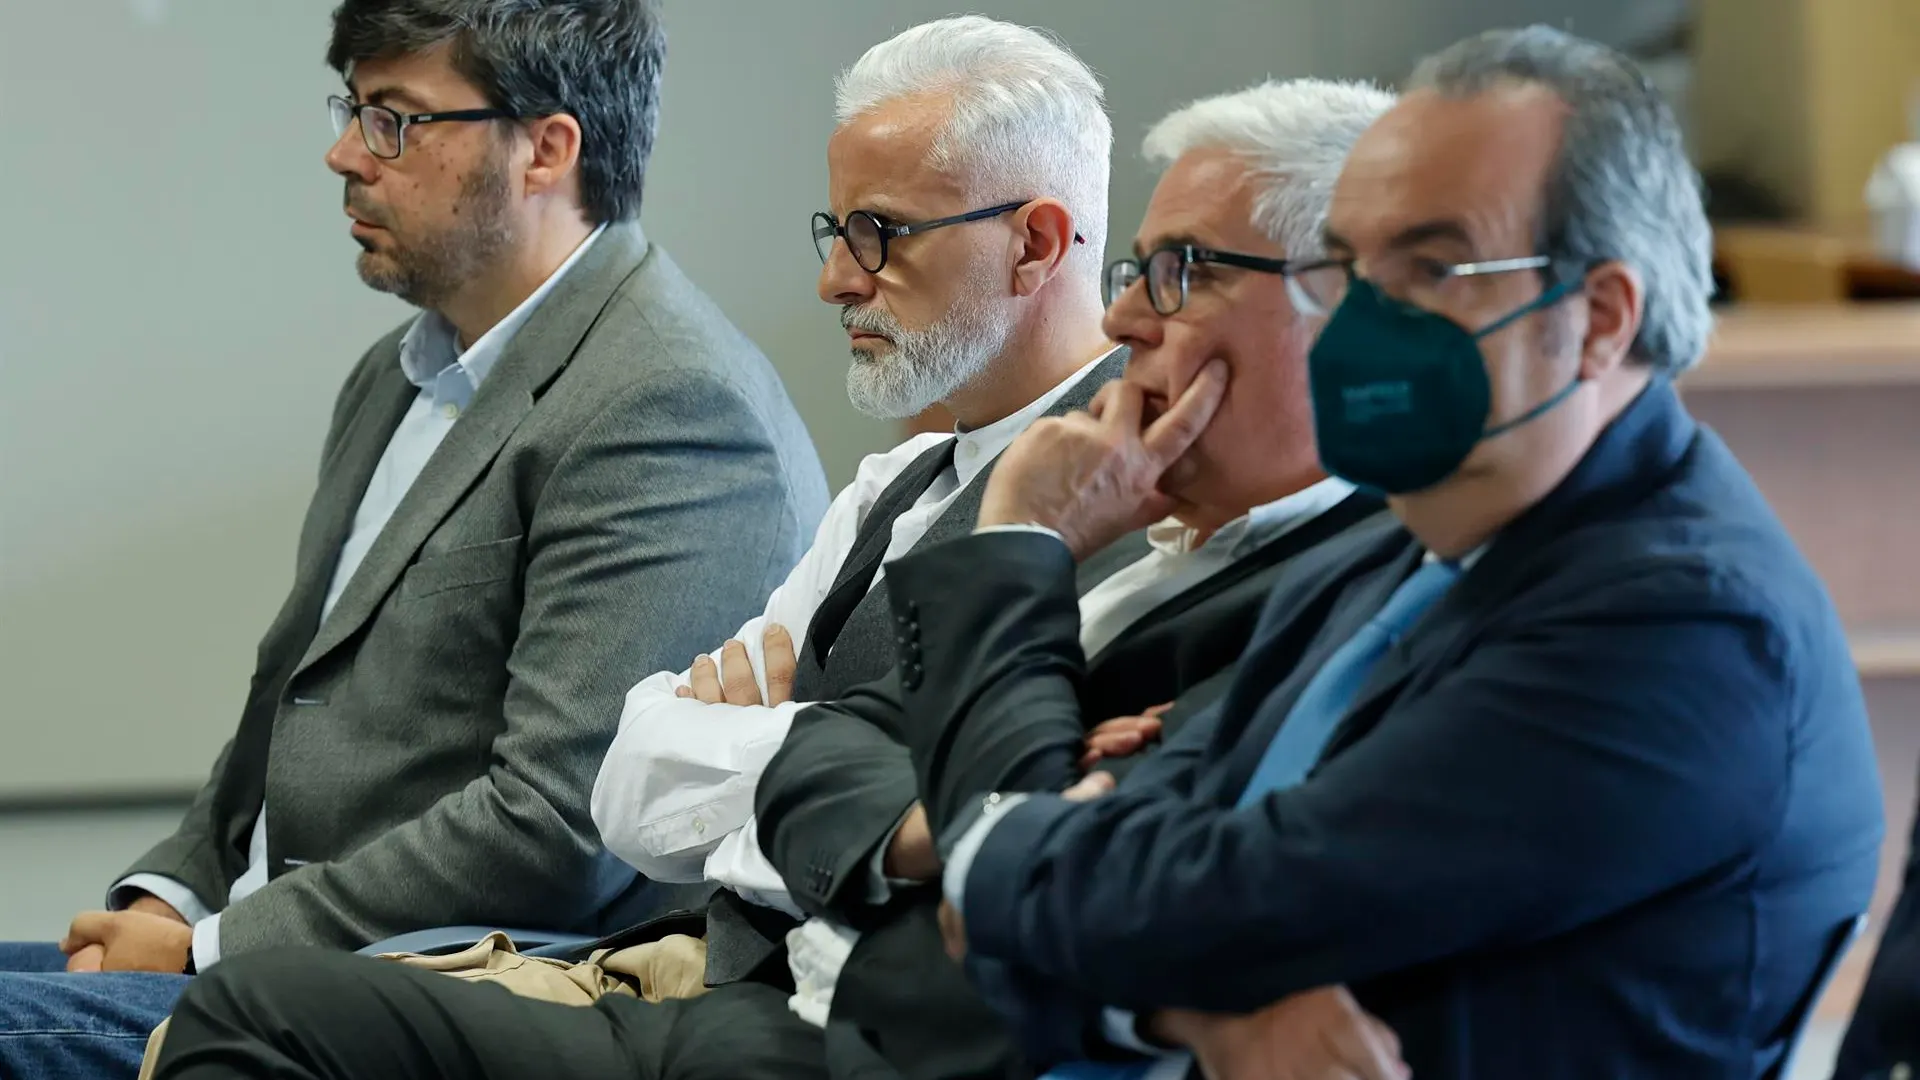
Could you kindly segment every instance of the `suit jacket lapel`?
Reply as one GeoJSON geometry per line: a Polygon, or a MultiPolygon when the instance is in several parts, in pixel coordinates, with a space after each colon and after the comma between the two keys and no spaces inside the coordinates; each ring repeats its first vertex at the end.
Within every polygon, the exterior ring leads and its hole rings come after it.
{"type": "Polygon", "coordinates": [[[1405,531],[1397,527],[1321,585],[1285,598],[1291,610],[1273,622],[1265,636],[1256,639],[1238,663],[1235,684],[1223,706],[1228,714],[1249,717],[1243,728],[1222,728],[1218,736],[1227,740],[1232,767],[1221,775],[1235,797],[1246,785],[1271,740],[1315,674],[1338,649],[1381,609],[1387,598],[1412,569],[1419,550],[1405,531]],[[1285,672],[1277,684],[1271,681],[1275,672],[1285,672]]]}
{"type": "Polygon", "coordinates": [[[320,484],[310,505],[302,534],[301,557],[289,598],[270,630],[226,768],[216,787],[213,820],[223,829],[219,851],[228,881],[237,879],[246,867],[249,834],[264,791],[268,747],[280,697],[314,638],[339,553],[348,536],[359,504],[388,442],[418,392],[398,367],[397,336],[373,358],[374,381],[323,464],[320,484]]]}
{"type": "Polygon", "coordinates": [[[826,598],[818,606],[808,628],[804,651],[814,657],[815,666],[822,668],[833,644],[854,609],[866,595],[890,545],[894,522],[925,492],[952,461],[953,443],[949,439],[927,449],[896,476],[871,506],[826,598]]]}
{"type": "MultiPolygon", "coordinates": [[[[488,467],[539,396],[568,362],[619,286],[637,269],[648,247],[637,223],[610,225],[507,344],[497,364],[475,394],[471,404],[438,446],[363,560],[310,645],[297,670],[304,670],[351,636],[371,617],[428,537],[488,467]]],[[[371,450],[376,461],[385,448],[383,441],[371,450]]]]}
{"type": "Polygon", "coordinates": [[[383,453],[418,392],[399,369],[397,346],[374,360],[377,367],[374,384],[322,469],[322,481],[314,496],[311,512],[319,539],[313,550],[318,556],[304,560],[297,570],[294,593],[311,607],[310,623],[302,631],[311,636],[340,552],[349,535],[356,512],[383,453]]]}
{"type": "Polygon", "coordinates": [[[1367,734],[1380,719],[1386,702],[1398,694],[1416,673],[1430,668],[1474,624],[1468,612],[1485,609],[1484,578],[1468,571],[1418,619],[1406,635],[1390,646],[1370,671],[1322,753],[1322,761],[1367,734]],[[1480,599],[1468,599],[1469,592],[1481,594],[1480,599]]]}
{"type": "Polygon", "coordinates": [[[1657,379],[1613,423],[1559,487],[1501,531],[1474,566],[1375,665],[1326,749],[1323,759],[1361,738],[1380,720],[1386,701],[1401,691],[1410,678],[1443,664],[1446,653],[1481,624],[1471,613],[1488,611],[1525,588],[1527,581],[1544,570],[1541,553],[1573,522],[1607,514],[1644,496],[1649,484],[1668,475],[1697,436],[1698,426],[1681,410],[1671,385],[1657,379]]]}

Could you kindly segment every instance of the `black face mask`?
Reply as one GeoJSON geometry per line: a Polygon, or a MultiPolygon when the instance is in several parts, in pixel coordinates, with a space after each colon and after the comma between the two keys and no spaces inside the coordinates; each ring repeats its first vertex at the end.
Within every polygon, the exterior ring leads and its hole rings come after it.
{"type": "Polygon", "coordinates": [[[1538,418],[1564,401],[1581,382],[1579,376],[1551,397],[1516,418],[1488,428],[1492,389],[1477,342],[1532,312],[1551,306],[1576,290],[1577,282],[1558,283],[1533,301],[1475,333],[1445,317],[1389,297],[1366,279],[1355,279],[1313,346],[1308,361],[1319,458],[1329,473],[1377,493],[1396,494],[1428,489],[1454,473],[1478,443],[1538,418]]]}

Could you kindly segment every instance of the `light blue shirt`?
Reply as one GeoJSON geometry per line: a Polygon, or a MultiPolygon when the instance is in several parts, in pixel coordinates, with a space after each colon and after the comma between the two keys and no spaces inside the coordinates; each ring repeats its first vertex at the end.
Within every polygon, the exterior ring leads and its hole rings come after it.
{"type": "MultiPolygon", "coordinates": [[[[360,564],[441,442],[467,407],[506,346],[559,281],[601,234],[605,226],[597,228],[536,291],[464,351],[460,349],[456,330],[439,312],[425,311],[410,326],[400,345],[399,366],[418,392],[384,449],[355,513],[350,534],[342,546],[322,605],[321,624],[326,621],[360,564]]],[[[203,971],[219,961],[218,913],[211,911],[185,883],[161,875],[142,873],[123,878],[110,889],[109,907],[123,909],[137,891],[148,892],[171,905],[194,926],[192,951],[196,968],[203,971]]],[[[267,808],[263,805],[249,837],[247,870],[232,885],[227,904],[236,903],[268,883],[267,808]]]]}

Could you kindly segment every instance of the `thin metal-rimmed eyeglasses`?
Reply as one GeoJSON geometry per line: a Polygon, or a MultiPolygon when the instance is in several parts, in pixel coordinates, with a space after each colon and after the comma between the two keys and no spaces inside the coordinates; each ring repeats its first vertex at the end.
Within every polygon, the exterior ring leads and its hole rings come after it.
{"type": "Polygon", "coordinates": [[[1163,316],[1173,315],[1183,308],[1187,298],[1190,267],[1196,264],[1215,264],[1291,277],[1303,263],[1182,244],[1159,247],[1142,258],[1123,258],[1109,265],[1103,279],[1105,301],[1110,307],[1131,285],[1145,278],[1148,298],[1155,312],[1163,316]]]}
{"type": "Polygon", "coordinates": [[[836,238],[843,238],[857,265],[869,273],[878,273],[886,264],[892,239],[1004,215],[1027,205],[1027,199],[918,223],[890,224],[870,211],[856,210],[848,214],[844,226],[829,212],[817,212],[812,215],[812,234],[817,253],[824,265],[829,256],[836,238]]]}
{"type": "Polygon", "coordinates": [[[374,156],[387,160],[397,159],[404,150],[404,134],[407,127],[420,124],[519,118],[515,114],[501,109],[483,108],[412,114],[403,114],[385,106],[353,102],[340,95],[331,95],[327,99],[336,140],[343,135],[354,120],[358,119],[365,145],[374,156]]]}
{"type": "Polygon", "coordinates": [[[1555,260],[1545,254],[1454,264],[1400,250],[1368,261],[1365,275],[1358,272],[1354,258],[1325,259],[1299,265],[1287,279],[1289,296],[1298,312],[1317,317],[1330,315],[1343,300],[1353,281],[1363,277],[1389,296],[1428,311],[1446,311],[1457,298],[1448,295],[1459,287],[1453,283],[1479,276],[1548,268],[1555,260]]]}

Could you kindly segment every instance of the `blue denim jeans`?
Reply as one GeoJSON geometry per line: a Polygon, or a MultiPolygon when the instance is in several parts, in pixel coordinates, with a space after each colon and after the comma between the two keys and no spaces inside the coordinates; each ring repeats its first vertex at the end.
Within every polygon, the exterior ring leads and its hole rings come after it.
{"type": "Polygon", "coordinates": [[[188,981],[188,976],[138,972],[66,974],[64,957],[52,943],[0,943],[0,1077],[48,1080],[134,1080],[150,1033],[170,1012],[188,981]]]}

